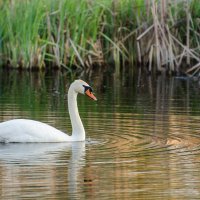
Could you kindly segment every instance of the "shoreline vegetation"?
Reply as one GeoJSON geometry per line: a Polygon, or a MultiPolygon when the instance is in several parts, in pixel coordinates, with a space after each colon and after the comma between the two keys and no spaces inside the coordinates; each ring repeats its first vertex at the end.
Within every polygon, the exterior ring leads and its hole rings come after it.
{"type": "Polygon", "coordinates": [[[129,71],[136,71],[140,69],[151,73],[162,72],[178,74],[198,75],[200,71],[200,0],[113,0],[109,1],[105,0],[63,0],[59,1],[49,0],[11,0],[0,2],[0,65],[6,68],[33,69],[53,68],[53,67],[66,69],[70,72],[74,70],[84,70],[88,71],[92,70],[94,66],[103,67],[108,71],[110,66],[115,66],[115,71],[119,74],[122,70],[129,71]]]}

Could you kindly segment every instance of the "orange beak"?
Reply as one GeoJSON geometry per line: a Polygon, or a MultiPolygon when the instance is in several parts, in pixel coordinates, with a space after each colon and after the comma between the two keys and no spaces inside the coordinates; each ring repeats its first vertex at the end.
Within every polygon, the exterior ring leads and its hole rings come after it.
{"type": "Polygon", "coordinates": [[[91,98],[92,99],[96,101],[97,99],[92,92],[91,93],[89,89],[87,90],[86,90],[85,94],[91,98]]]}

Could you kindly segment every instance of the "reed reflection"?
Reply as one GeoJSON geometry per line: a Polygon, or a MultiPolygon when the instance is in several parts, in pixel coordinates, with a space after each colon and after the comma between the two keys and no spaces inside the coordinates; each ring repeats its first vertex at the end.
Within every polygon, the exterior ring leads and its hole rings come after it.
{"type": "MultiPolygon", "coordinates": [[[[18,197],[30,198],[35,196],[48,199],[68,199],[139,199],[178,199],[183,200],[198,199],[200,194],[200,170],[199,166],[200,160],[200,139],[199,134],[200,126],[199,121],[200,117],[199,101],[200,97],[199,86],[191,80],[165,77],[155,77],[149,76],[145,77],[141,76],[138,80],[123,78],[113,75],[96,77],[90,76],[90,80],[98,97],[97,104],[92,104],[84,98],[79,98],[80,114],[86,129],[87,139],[86,143],[65,144],[54,148],[48,150],[48,144],[44,153],[33,153],[34,149],[41,152],[39,144],[30,149],[31,154],[24,157],[24,151],[29,152],[28,146],[22,148],[21,153],[16,154],[20,147],[16,146],[8,150],[10,144],[0,145],[0,183],[2,187],[1,194],[9,198],[13,193],[18,197]],[[6,146],[7,153],[3,151],[6,146]]],[[[24,116],[46,122],[58,128],[70,131],[69,118],[67,114],[67,105],[64,99],[65,85],[70,81],[65,74],[59,72],[55,75],[34,75],[32,89],[28,87],[29,79],[23,76],[23,82],[26,86],[14,84],[11,80],[8,87],[0,85],[1,90],[0,101],[0,120],[24,116]],[[34,87],[34,94],[31,93],[34,87]],[[27,98],[29,101],[26,105],[27,98]]],[[[14,77],[14,82],[20,80],[14,77]]]]}

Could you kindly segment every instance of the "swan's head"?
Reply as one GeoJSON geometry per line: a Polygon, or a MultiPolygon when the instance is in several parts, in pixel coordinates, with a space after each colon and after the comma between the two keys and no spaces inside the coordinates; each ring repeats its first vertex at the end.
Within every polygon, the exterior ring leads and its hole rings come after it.
{"type": "Polygon", "coordinates": [[[92,88],[85,82],[81,80],[75,80],[72,84],[74,88],[74,89],[77,93],[84,94],[85,94],[89,97],[94,100],[96,100],[98,99],[94,96],[92,88]]]}

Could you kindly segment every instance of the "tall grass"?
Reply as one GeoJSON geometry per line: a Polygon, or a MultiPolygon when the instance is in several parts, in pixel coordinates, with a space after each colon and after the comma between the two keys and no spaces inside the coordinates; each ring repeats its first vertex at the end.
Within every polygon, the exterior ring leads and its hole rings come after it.
{"type": "Polygon", "coordinates": [[[43,48],[45,48],[45,44],[41,40],[42,35],[40,36],[41,27],[41,23],[44,18],[45,12],[45,8],[40,0],[34,1],[23,1],[23,3],[17,2],[15,3],[11,1],[5,1],[1,6],[0,18],[1,36],[1,55],[3,62],[14,67],[22,66],[23,67],[27,67],[35,65],[41,66],[43,57],[44,57],[44,53],[43,48]]]}
{"type": "Polygon", "coordinates": [[[0,42],[1,64],[16,67],[22,67],[26,68],[33,67],[45,67],[47,64],[59,67],[64,67],[68,69],[73,65],[82,68],[89,68],[95,64],[104,64],[108,62],[116,63],[120,64],[120,57],[128,58],[129,52],[123,41],[124,36],[126,36],[134,26],[136,27],[133,22],[135,15],[133,8],[136,3],[141,1],[128,0],[116,1],[99,0],[95,1],[87,0],[64,0],[60,1],[48,0],[11,0],[0,4],[0,42]]]}
{"type": "MultiPolygon", "coordinates": [[[[0,6],[0,64],[14,67],[31,68],[35,67],[40,68],[54,66],[71,70],[72,65],[81,69],[90,70],[93,65],[104,65],[108,63],[115,65],[117,73],[120,73],[121,66],[132,65],[137,62],[147,64],[149,71],[163,70],[176,71],[180,70],[180,63],[186,56],[188,65],[195,57],[191,54],[198,56],[198,52],[195,48],[195,53],[190,49],[199,47],[198,20],[199,16],[200,4],[197,0],[192,0],[187,5],[182,1],[162,0],[158,1],[140,0],[95,0],[62,0],[58,1],[52,0],[12,0],[8,1],[1,1],[0,6]]],[[[197,67],[192,70],[197,70],[197,67]]]]}
{"type": "Polygon", "coordinates": [[[200,52],[199,43],[200,35],[198,32],[198,28],[200,12],[200,2],[195,0],[191,1],[171,0],[162,0],[158,1],[152,1],[151,8],[152,17],[148,23],[147,27],[137,36],[137,41],[139,61],[148,64],[148,71],[155,71],[175,73],[186,73],[194,75],[200,71],[200,58],[199,60],[200,52]]]}

